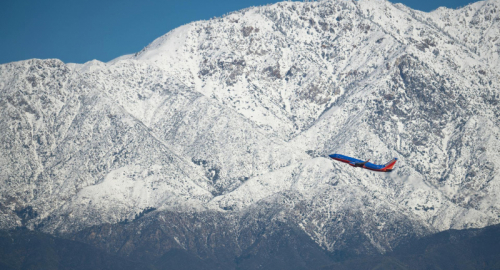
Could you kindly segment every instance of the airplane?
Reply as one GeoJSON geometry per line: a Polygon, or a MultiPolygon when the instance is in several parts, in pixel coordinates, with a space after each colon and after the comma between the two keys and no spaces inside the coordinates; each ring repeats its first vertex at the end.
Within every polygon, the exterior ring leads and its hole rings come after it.
{"type": "Polygon", "coordinates": [[[333,155],[329,155],[329,157],[335,160],[343,162],[348,164],[354,167],[358,167],[374,171],[385,172],[389,172],[393,171],[393,168],[397,161],[397,157],[388,162],[387,164],[381,165],[374,164],[369,162],[369,160],[365,161],[357,159],[343,155],[337,154],[331,154],[333,155]]]}

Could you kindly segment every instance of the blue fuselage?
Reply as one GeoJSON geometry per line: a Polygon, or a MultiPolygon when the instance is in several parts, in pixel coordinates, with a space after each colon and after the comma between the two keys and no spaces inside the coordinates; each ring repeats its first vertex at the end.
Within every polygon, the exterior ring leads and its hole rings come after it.
{"type": "Polygon", "coordinates": [[[337,154],[331,154],[333,155],[329,155],[329,157],[335,160],[347,163],[352,166],[357,167],[363,167],[363,168],[375,171],[382,171],[385,167],[387,165],[379,165],[368,162],[365,163],[365,161],[357,159],[343,155],[337,154]]]}

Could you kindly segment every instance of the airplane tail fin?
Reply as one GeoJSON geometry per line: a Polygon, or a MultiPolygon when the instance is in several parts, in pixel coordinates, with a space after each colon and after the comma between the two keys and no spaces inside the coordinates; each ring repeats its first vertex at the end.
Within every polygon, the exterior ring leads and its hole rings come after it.
{"type": "Polygon", "coordinates": [[[392,171],[394,166],[395,166],[396,162],[397,162],[397,158],[395,158],[393,159],[386,164],[385,163],[385,167],[382,169],[388,171],[392,171]]]}

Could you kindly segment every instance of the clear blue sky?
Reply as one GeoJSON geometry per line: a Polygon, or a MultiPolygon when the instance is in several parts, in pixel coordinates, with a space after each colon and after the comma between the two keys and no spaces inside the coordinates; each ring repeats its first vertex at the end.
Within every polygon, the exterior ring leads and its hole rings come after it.
{"type": "MultiPolygon", "coordinates": [[[[274,0],[165,0],[161,1],[149,0],[0,0],[0,64],[33,58],[58,58],[65,62],[81,63],[94,59],[106,62],[121,55],[134,53],[140,50],[156,38],[181,25],[198,20],[205,20],[247,7],[263,5],[280,1],[274,0]]],[[[433,10],[440,6],[455,8],[476,1],[470,0],[394,0],[391,2],[400,2],[414,9],[429,11],[433,10]]]]}

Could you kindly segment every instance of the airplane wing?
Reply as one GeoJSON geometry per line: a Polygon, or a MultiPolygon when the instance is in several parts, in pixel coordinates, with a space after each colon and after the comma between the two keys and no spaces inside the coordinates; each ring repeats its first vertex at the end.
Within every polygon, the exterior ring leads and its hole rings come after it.
{"type": "Polygon", "coordinates": [[[356,166],[362,166],[369,162],[370,159],[367,160],[367,161],[355,163],[356,166]]]}

